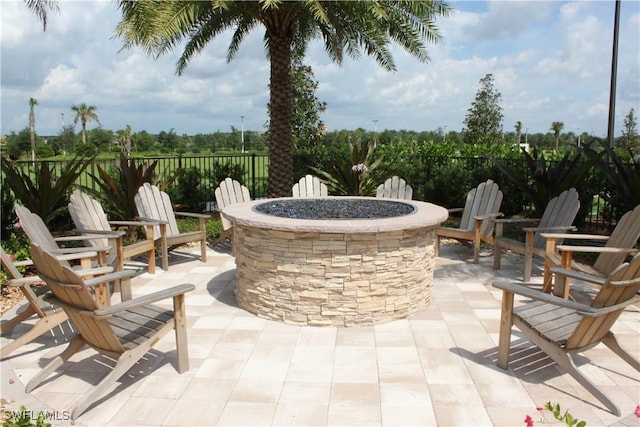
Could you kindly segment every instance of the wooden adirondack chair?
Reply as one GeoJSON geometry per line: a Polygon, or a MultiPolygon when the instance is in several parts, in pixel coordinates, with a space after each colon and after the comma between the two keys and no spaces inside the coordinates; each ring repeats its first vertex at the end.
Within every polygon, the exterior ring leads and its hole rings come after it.
{"type": "Polygon", "coordinates": [[[440,237],[447,237],[463,241],[472,241],[474,249],[473,263],[478,263],[481,240],[493,245],[493,234],[494,222],[491,220],[503,215],[499,212],[503,197],[503,193],[498,186],[493,180],[489,179],[470,191],[469,190],[464,208],[457,208],[449,209],[449,213],[453,213],[462,211],[462,217],[458,228],[448,227],[436,227],[436,256],[439,256],[440,237]]]}
{"type": "Polygon", "coordinates": [[[640,371],[640,360],[622,348],[611,330],[611,328],[626,306],[640,302],[640,296],[635,294],[640,290],[640,253],[628,263],[621,264],[605,278],[598,277],[559,268],[551,268],[553,273],[596,283],[601,287],[591,305],[587,305],[568,300],[533,289],[518,283],[494,282],[493,286],[503,290],[502,309],[497,365],[504,369],[508,368],[512,324],[516,326],[536,345],[617,416],[621,415],[620,408],[593,383],[577,369],[572,356],[589,349],[602,342],[636,370],[640,371]],[[514,293],[535,300],[514,308],[514,293]]]}
{"type": "MultiPolygon", "coordinates": [[[[531,277],[533,256],[544,258],[546,251],[546,240],[541,234],[545,232],[551,233],[556,232],[561,233],[576,229],[572,225],[580,206],[578,194],[574,187],[563,192],[549,201],[540,219],[494,219],[495,224],[494,253],[494,269],[499,270],[501,265],[501,258],[502,252],[507,250],[524,255],[524,265],[523,280],[528,283],[531,277]],[[503,235],[503,224],[522,224],[524,223],[537,223],[536,227],[525,227],[521,229],[526,233],[524,243],[514,239],[508,238],[503,235]]],[[[561,244],[563,239],[558,239],[556,243],[561,244]]]]}
{"type": "Polygon", "coordinates": [[[308,174],[300,179],[298,183],[294,184],[292,188],[292,196],[296,198],[303,198],[324,197],[328,197],[328,190],[326,184],[322,183],[318,177],[308,174]]]}
{"type": "Polygon", "coordinates": [[[553,291],[555,295],[560,295],[568,298],[569,289],[565,279],[553,284],[553,276],[550,268],[559,267],[573,270],[599,277],[606,277],[631,254],[637,251],[634,247],[640,237],[640,204],[632,210],[626,213],[619,220],[610,236],[583,234],[545,233],[541,234],[546,240],[545,263],[543,289],[546,293],[553,291]],[[605,246],[561,245],[557,245],[558,239],[567,239],[589,241],[606,241],[605,246]],[[572,256],[574,252],[591,253],[598,253],[598,256],[592,266],[572,260],[572,256]]]}
{"type": "Polygon", "coordinates": [[[393,178],[388,178],[385,182],[377,187],[376,197],[383,198],[399,199],[408,200],[412,200],[413,191],[411,186],[407,184],[405,180],[396,176],[391,177],[393,178]]]}
{"type": "MultiPolygon", "coordinates": [[[[95,284],[96,279],[90,283],[82,279],[76,272],[60,263],[53,255],[36,244],[32,244],[30,248],[32,259],[40,275],[46,281],[51,291],[44,299],[55,305],[62,307],[77,332],[63,352],[56,357],[27,383],[25,392],[29,393],[87,344],[100,353],[116,361],[115,367],[90,391],[79,400],[71,412],[71,418],[75,419],[80,415],[134,365],[168,332],[175,329],[177,352],[178,372],[183,373],[189,369],[186,327],[185,294],[196,287],[191,284],[184,284],[106,307],[99,307],[89,288],[95,284]],[[152,303],[173,298],[173,310],[169,310],[152,303]]],[[[116,272],[121,275],[134,275],[132,271],[116,272]]]]}
{"type": "MultiPolygon", "coordinates": [[[[55,307],[43,300],[43,294],[49,290],[43,280],[38,276],[23,277],[17,267],[33,265],[31,260],[13,262],[4,250],[0,247],[0,260],[8,278],[6,285],[18,287],[25,298],[26,302],[17,309],[14,317],[0,324],[0,334],[3,335],[11,331],[14,327],[35,315],[40,317],[32,327],[17,338],[0,348],[0,358],[6,357],[22,346],[32,341],[44,333],[49,331],[67,320],[67,316],[63,310],[55,307]]],[[[115,270],[111,267],[101,267],[96,269],[82,270],[76,270],[78,274],[88,277],[107,274],[115,270]]]]}
{"type": "Polygon", "coordinates": [[[28,343],[67,320],[67,316],[61,309],[57,309],[42,300],[42,294],[49,289],[45,286],[33,287],[34,285],[44,282],[37,276],[23,277],[16,267],[30,265],[32,262],[13,262],[1,247],[0,256],[1,263],[8,277],[7,285],[19,287],[26,300],[18,309],[15,316],[0,325],[0,334],[5,334],[19,324],[37,314],[39,318],[30,330],[24,333],[10,343],[0,347],[0,358],[4,358],[23,345],[28,343]]]}
{"type": "Polygon", "coordinates": [[[44,222],[38,215],[33,213],[25,207],[15,204],[15,210],[23,230],[30,240],[50,251],[63,260],[67,260],[79,259],[80,263],[81,269],[86,270],[92,268],[92,265],[96,260],[100,266],[106,266],[107,254],[110,249],[110,246],[100,247],[93,247],[90,251],[86,248],[63,248],[58,245],[65,242],[76,241],[82,241],[90,239],[95,239],[104,236],[86,234],[69,236],[65,236],[54,238],[44,222]]]}
{"type": "Polygon", "coordinates": [[[157,242],[159,239],[162,261],[162,268],[168,271],[168,257],[169,247],[194,242],[199,242],[201,249],[201,261],[206,263],[206,219],[211,217],[207,214],[183,212],[174,212],[170,198],[167,193],[159,190],[157,187],[145,182],[139,189],[138,192],[134,198],[140,219],[144,221],[155,222],[154,235],[157,242]],[[176,220],[176,216],[190,217],[199,219],[199,231],[180,233],[176,220]]]}
{"type": "MultiPolygon", "coordinates": [[[[124,260],[143,254],[147,254],[148,273],[155,274],[155,250],[154,227],[155,223],[139,221],[109,221],[100,203],[78,189],[71,194],[68,210],[77,230],[82,233],[103,234],[110,237],[116,248],[110,252],[107,261],[108,265],[116,265],[117,270],[122,270],[124,266],[124,260]],[[122,241],[123,233],[115,231],[111,228],[120,226],[144,226],[147,239],[124,246],[122,241]]],[[[95,246],[102,247],[110,245],[107,237],[100,239],[94,239],[85,241],[86,246],[95,246]]]]}
{"type": "Polygon", "coordinates": [[[214,192],[217,206],[215,211],[219,212],[223,228],[222,232],[212,244],[214,246],[223,241],[232,237],[232,231],[231,233],[232,224],[221,212],[224,207],[234,204],[251,201],[250,193],[247,187],[239,183],[237,180],[227,177],[219,185],[214,192]]]}

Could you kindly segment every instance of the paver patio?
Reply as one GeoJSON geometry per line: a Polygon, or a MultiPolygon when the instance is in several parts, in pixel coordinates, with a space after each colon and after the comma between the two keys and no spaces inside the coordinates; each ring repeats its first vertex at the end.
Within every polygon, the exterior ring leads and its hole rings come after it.
{"type": "MultiPolygon", "coordinates": [[[[356,425],[373,426],[490,426],[524,426],[525,415],[530,414],[539,426],[543,417],[546,423],[559,425],[548,412],[538,413],[535,408],[549,401],[556,402],[589,425],[640,425],[633,412],[640,401],[640,375],[601,344],[578,358],[579,366],[624,410],[621,419],[608,412],[599,402],[514,329],[511,367],[507,372],[495,366],[501,293],[489,285],[498,276],[519,281],[522,276],[522,256],[505,255],[501,271],[493,271],[491,252],[483,252],[479,264],[471,264],[472,250],[459,245],[443,245],[437,263],[430,306],[407,319],[369,327],[342,328],[293,326],[258,318],[237,307],[233,296],[235,264],[228,247],[222,245],[208,251],[208,263],[198,261],[199,248],[179,250],[172,255],[170,272],[158,269],[155,275],[144,273],[132,281],[134,297],[185,282],[196,284],[196,290],[187,295],[188,334],[191,370],[180,376],[176,371],[174,334],[168,334],[136,367],[128,372],[103,398],[74,422],[78,426],[292,426],[356,425]]],[[[60,418],[91,385],[97,383],[111,362],[88,348],[74,357],[61,375],[55,375],[30,394],[24,394],[24,384],[52,357],[61,351],[70,332],[66,326],[27,345],[2,362],[1,397],[9,401],[4,410],[17,410],[21,404],[32,410],[57,411],[60,418]]],[[[624,346],[639,355],[640,308],[633,306],[625,311],[613,329],[624,346]]],[[[535,281],[541,282],[540,264],[534,266],[535,281]]],[[[71,425],[69,420],[52,421],[52,425],[71,425]]]]}

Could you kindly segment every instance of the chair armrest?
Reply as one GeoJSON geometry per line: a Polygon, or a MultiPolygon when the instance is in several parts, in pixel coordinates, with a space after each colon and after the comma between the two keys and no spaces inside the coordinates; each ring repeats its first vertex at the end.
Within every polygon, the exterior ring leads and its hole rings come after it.
{"type": "Polygon", "coordinates": [[[606,253],[615,254],[624,253],[633,254],[637,252],[638,250],[634,248],[618,248],[614,247],[592,246],[570,245],[559,245],[557,247],[558,251],[584,252],[585,253],[606,253]]]}
{"type": "MultiPolygon", "coordinates": [[[[87,286],[92,287],[105,283],[117,280],[131,278],[137,274],[134,270],[125,270],[123,271],[117,271],[92,278],[83,280],[87,286]]],[[[79,270],[77,273],[80,274],[79,270]]]]}
{"type": "Polygon", "coordinates": [[[504,291],[524,296],[535,300],[574,310],[579,314],[586,317],[597,317],[607,313],[614,312],[636,303],[640,301],[640,295],[636,295],[628,300],[622,303],[604,307],[597,308],[569,300],[531,288],[526,287],[519,283],[510,283],[505,279],[492,282],[493,286],[504,291]]]}
{"type": "Polygon", "coordinates": [[[121,237],[125,235],[126,233],[122,231],[112,230],[98,230],[80,229],[76,229],[73,231],[76,231],[80,233],[85,233],[85,235],[90,234],[95,234],[99,235],[100,238],[106,238],[121,237]]]}
{"type": "Polygon", "coordinates": [[[119,312],[129,310],[133,308],[181,295],[191,291],[195,289],[195,285],[191,284],[181,284],[167,289],[133,299],[124,301],[113,305],[96,310],[91,313],[95,318],[104,318],[109,317],[119,312]]]}
{"type": "Polygon", "coordinates": [[[161,220],[143,217],[136,217],[136,220],[146,222],[148,222],[154,225],[167,224],[170,222],[162,220],[161,220]]]}
{"type": "Polygon", "coordinates": [[[536,223],[540,221],[540,219],[538,218],[496,218],[491,220],[494,221],[492,222],[507,224],[515,224],[532,223],[536,223]]]}
{"type": "Polygon", "coordinates": [[[23,277],[14,279],[10,279],[6,281],[7,284],[11,286],[18,287],[22,287],[29,284],[41,282],[41,283],[45,282],[38,276],[25,276],[27,277],[23,277]]]}
{"type": "Polygon", "coordinates": [[[97,256],[97,252],[106,252],[112,249],[108,246],[106,247],[85,247],[63,248],[54,248],[49,251],[55,255],[66,255],[73,254],[80,255],[79,258],[93,257],[97,256]]]}
{"type": "Polygon", "coordinates": [[[603,286],[606,280],[604,277],[596,276],[581,272],[577,270],[571,270],[559,267],[554,267],[549,269],[552,273],[575,279],[579,280],[584,282],[593,283],[600,286],[603,286]]]}
{"type": "Polygon", "coordinates": [[[181,216],[197,218],[203,218],[207,219],[211,217],[211,215],[207,214],[198,213],[184,212],[177,211],[173,213],[177,216],[181,216]]]}
{"type": "Polygon", "coordinates": [[[558,226],[556,227],[525,227],[524,226],[523,231],[528,232],[535,232],[548,231],[552,232],[556,231],[560,232],[561,231],[567,231],[574,230],[578,229],[574,226],[558,226]]]}
{"type": "Polygon", "coordinates": [[[600,240],[604,241],[608,240],[610,236],[600,235],[585,234],[559,233],[541,233],[541,236],[547,239],[562,239],[585,240],[600,240]]]}
{"type": "Polygon", "coordinates": [[[94,239],[101,239],[105,238],[105,236],[100,234],[77,234],[79,235],[67,236],[62,236],[56,237],[55,236],[54,241],[58,242],[75,241],[82,241],[94,239]]]}
{"type": "Polygon", "coordinates": [[[474,217],[475,220],[483,220],[492,219],[500,217],[502,217],[504,214],[500,212],[496,213],[482,215],[479,215],[474,217]]]}
{"type": "Polygon", "coordinates": [[[113,221],[108,221],[110,225],[119,226],[155,226],[157,222],[145,221],[129,221],[119,220],[115,220],[113,221]]]}
{"type": "Polygon", "coordinates": [[[545,302],[558,306],[580,311],[586,310],[587,311],[593,310],[593,308],[587,305],[566,299],[531,288],[527,287],[525,283],[514,283],[510,282],[506,279],[499,279],[493,282],[492,281],[492,286],[501,290],[530,298],[534,300],[545,302]]]}
{"type": "Polygon", "coordinates": [[[95,276],[108,274],[114,272],[114,267],[110,266],[105,266],[103,267],[99,267],[88,269],[74,269],[74,270],[78,275],[82,277],[91,276],[95,276]]]}
{"type": "Polygon", "coordinates": [[[464,208],[450,208],[446,210],[450,213],[454,213],[463,212],[464,210],[464,208]]]}

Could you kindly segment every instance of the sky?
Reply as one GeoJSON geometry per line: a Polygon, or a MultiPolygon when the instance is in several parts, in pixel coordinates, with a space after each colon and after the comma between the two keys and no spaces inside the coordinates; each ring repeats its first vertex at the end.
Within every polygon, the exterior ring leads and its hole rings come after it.
{"type": "MultiPolygon", "coordinates": [[[[450,17],[436,20],[443,42],[428,45],[430,61],[425,64],[405,53],[397,44],[391,47],[398,71],[386,72],[371,57],[346,58],[341,65],[332,63],[319,42],[310,44],[304,63],[311,66],[319,86],[315,96],[328,105],[321,117],[329,131],[362,128],[367,130],[460,131],[485,74],[493,74],[501,98],[504,131],[514,131],[515,122],[521,121],[523,133],[547,133],[555,121],[564,123],[564,132],[587,133],[600,137],[607,135],[615,2],[611,0],[591,1],[449,1],[454,10],[450,17]]],[[[137,48],[121,50],[123,42],[113,35],[120,16],[116,1],[59,1],[60,13],[51,13],[45,33],[39,20],[27,10],[24,1],[0,0],[1,134],[28,128],[29,98],[36,98],[36,132],[41,136],[57,135],[63,126],[74,122],[70,106],[84,102],[95,107],[102,127],[115,131],[130,125],[134,132],[145,130],[151,133],[173,130],[180,135],[231,131],[231,127],[264,132],[267,121],[269,66],[263,43],[264,30],[260,27],[248,35],[231,63],[225,60],[230,36],[223,33],[194,58],[180,77],[175,73],[180,47],[156,60],[137,48]]],[[[621,135],[624,118],[632,108],[640,116],[640,0],[621,0],[621,9],[614,135],[621,135]]],[[[90,121],[89,130],[100,125],[90,121]]]]}

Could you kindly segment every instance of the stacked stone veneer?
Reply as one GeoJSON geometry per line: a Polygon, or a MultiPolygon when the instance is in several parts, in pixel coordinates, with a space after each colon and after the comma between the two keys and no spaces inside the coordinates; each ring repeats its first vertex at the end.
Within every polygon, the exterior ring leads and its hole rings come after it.
{"type": "Polygon", "coordinates": [[[408,316],[426,306],[430,300],[434,263],[434,226],[362,234],[272,230],[236,224],[234,228],[234,251],[237,267],[236,300],[242,308],[261,317],[292,324],[322,326],[349,326],[377,324],[408,316]]]}

